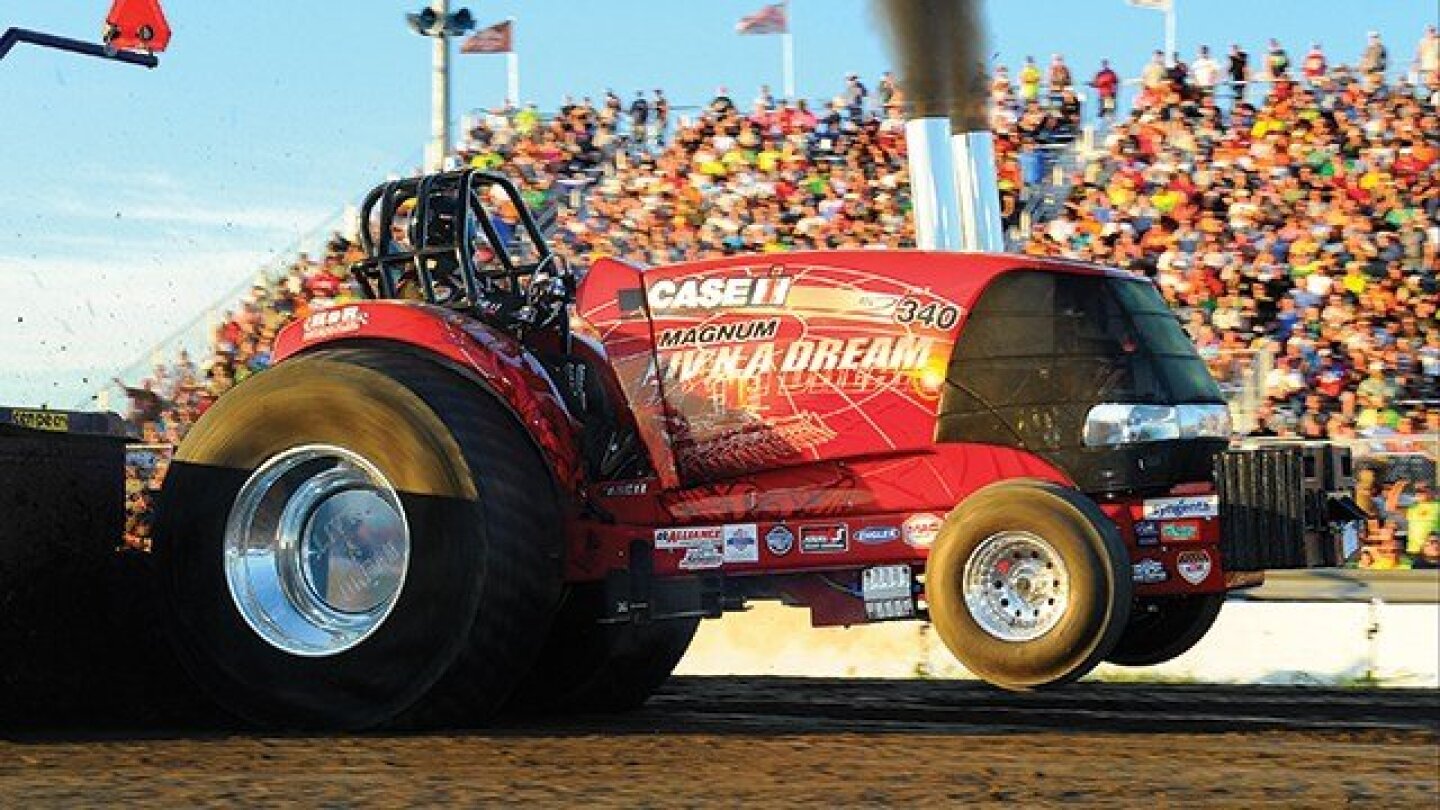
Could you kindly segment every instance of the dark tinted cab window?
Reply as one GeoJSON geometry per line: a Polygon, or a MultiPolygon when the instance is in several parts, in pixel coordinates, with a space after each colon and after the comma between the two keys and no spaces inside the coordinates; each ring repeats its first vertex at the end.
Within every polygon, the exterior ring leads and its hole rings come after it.
{"type": "Polygon", "coordinates": [[[1209,476],[1210,458],[1225,441],[1176,441],[1112,448],[1086,448],[1082,443],[1083,424],[1090,407],[1103,402],[1166,404],[1223,401],[1219,390],[1172,312],[1149,282],[1108,276],[1021,269],[998,277],[982,294],[967,319],[950,361],[940,408],[936,440],[1003,444],[1037,452],[1065,471],[1085,491],[1157,488],[1209,476]]]}
{"type": "Polygon", "coordinates": [[[1148,281],[1037,271],[1016,271],[997,278],[983,294],[968,319],[952,359],[951,372],[993,406],[1052,403],[1140,402],[1165,404],[1220,400],[1220,392],[1172,313],[1148,281]]]}

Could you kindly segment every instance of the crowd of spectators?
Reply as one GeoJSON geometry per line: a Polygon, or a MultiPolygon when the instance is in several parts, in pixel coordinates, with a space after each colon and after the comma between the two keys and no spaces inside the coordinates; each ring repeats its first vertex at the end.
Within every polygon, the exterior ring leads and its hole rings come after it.
{"type": "MultiPolygon", "coordinates": [[[[991,85],[1002,203],[1012,227],[1031,179],[1020,168],[1028,153],[1077,140],[1084,122],[1082,103],[1094,102],[1095,136],[1076,155],[1059,211],[1016,234],[1020,249],[1033,255],[1067,255],[1123,268],[1153,278],[1222,382],[1250,379],[1260,392],[1255,434],[1339,438],[1440,434],[1440,330],[1436,323],[1437,268],[1440,264],[1440,39],[1431,27],[1421,41],[1412,78],[1389,79],[1386,46],[1372,34],[1359,65],[1333,65],[1316,45],[1296,67],[1274,39],[1256,66],[1238,44],[1221,63],[1202,47],[1191,62],[1157,53],[1131,87],[1105,62],[1082,88],[1058,53],[1044,70],[1028,57],[1012,79],[1005,66],[995,68],[991,85]]],[[[558,200],[554,248],[581,269],[604,255],[655,264],[742,252],[910,246],[914,241],[902,121],[903,93],[888,72],[871,89],[855,74],[826,102],[778,99],[766,87],[746,106],[722,88],[705,108],[678,111],[660,90],[637,92],[628,105],[613,91],[599,101],[566,99],[556,115],[542,116],[534,106],[488,114],[473,121],[452,161],[515,173],[535,207],[558,200]]],[[[132,419],[145,442],[174,443],[214,398],[269,363],[270,345],[282,323],[355,294],[345,272],[355,247],[337,235],[319,261],[303,256],[281,278],[258,285],[215,327],[209,355],[198,365],[183,357],[131,390],[132,419]]],[[[1378,522],[1369,535],[1403,538],[1405,560],[1426,558],[1426,532],[1399,516],[1430,495],[1413,491],[1367,499],[1378,522]]],[[[156,464],[132,483],[139,499],[164,471],[156,464]]]]}

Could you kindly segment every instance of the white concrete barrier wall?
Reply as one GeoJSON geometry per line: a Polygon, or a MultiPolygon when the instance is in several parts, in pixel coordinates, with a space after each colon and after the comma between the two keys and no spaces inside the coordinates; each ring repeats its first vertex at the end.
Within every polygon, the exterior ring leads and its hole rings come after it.
{"type": "MultiPolygon", "coordinates": [[[[1440,687],[1440,605],[1351,602],[1231,602],[1226,603],[1213,630],[1190,652],[1166,664],[1148,668],[1101,667],[1090,677],[1103,679],[1302,684],[1346,684],[1370,677],[1387,686],[1440,687]]],[[[748,611],[705,622],[676,673],[688,675],[758,675],[812,677],[909,678],[914,677],[969,678],[926,622],[899,622],[841,628],[811,628],[808,611],[761,602],[748,611]]]]}

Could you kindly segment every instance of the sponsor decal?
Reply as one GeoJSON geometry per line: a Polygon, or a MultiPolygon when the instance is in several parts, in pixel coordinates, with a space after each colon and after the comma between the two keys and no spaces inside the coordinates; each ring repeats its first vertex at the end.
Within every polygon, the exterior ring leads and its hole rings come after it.
{"type": "Polygon", "coordinates": [[[793,281],[790,277],[776,275],[763,277],[736,277],[661,279],[651,282],[648,287],[647,302],[652,313],[683,310],[779,307],[784,305],[788,297],[793,281]]]}
{"type": "Polygon", "coordinates": [[[604,497],[630,497],[644,495],[648,490],[648,481],[627,481],[608,483],[602,486],[600,494],[604,497]]]}
{"type": "Polygon", "coordinates": [[[331,309],[313,314],[306,318],[302,326],[302,339],[307,341],[360,330],[368,321],[368,314],[356,306],[348,306],[337,309],[331,309]]]}
{"type": "Polygon", "coordinates": [[[753,563],[759,561],[758,540],[758,526],[754,524],[739,524],[723,526],[724,545],[723,550],[723,558],[725,563],[753,563]]]}
{"type": "Polygon", "coordinates": [[[937,536],[942,523],[942,518],[932,513],[920,513],[909,516],[902,526],[902,531],[905,542],[914,547],[928,548],[937,536]]]}
{"type": "Polygon", "coordinates": [[[854,376],[861,384],[879,372],[914,372],[926,368],[937,345],[936,339],[909,335],[853,336],[848,339],[826,338],[796,340],[783,347],[781,354],[774,343],[683,349],[663,357],[661,373],[665,381],[673,384],[730,382],[759,379],[775,373],[800,377],[831,372],[834,380],[846,380],[854,376]]]}
{"type": "Polygon", "coordinates": [[[1212,518],[1218,516],[1218,495],[1205,495],[1147,499],[1143,503],[1143,518],[1151,520],[1180,520],[1192,518],[1212,518]]]}
{"type": "Polygon", "coordinates": [[[708,324],[686,328],[668,329],[659,333],[655,343],[660,350],[731,343],[768,341],[775,338],[779,327],[779,318],[717,324],[708,324]]]}
{"type": "Polygon", "coordinates": [[[17,426],[35,430],[51,432],[69,432],[69,414],[40,410],[26,410],[16,409],[11,412],[11,421],[17,426]]]}
{"type": "Polygon", "coordinates": [[[1137,545],[1142,546],[1154,546],[1159,544],[1159,540],[1160,532],[1159,525],[1156,521],[1148,520],[1136,521],[1133,525],[1137,545]]]}
{"type": "Polygon", "coordinates": [[[766,536],[766,545],[770,552],[777,556],[785,556],[793,549],[795,538],[794,533],[784,525],[777,525],[770,529],[766,536]]]}
{"type": "Polygon", "coordinates": [[[656,529],[654,533],[654,548],[663,550],[684,549],[705,545],[720,548],[723,543],[723,526],[711,527],[684,527],[656,529]]]}
{"type": "Polygon", "coordinates": [[[879,545],[891,542],[900,538],[901,533],[899,527],[893,526],[867,526],[857,530],[855,534],[857,542],[867,545],[879,545]]]}
{"type": "Polygon", "coordinates": [[[1164,582],[1168,579],[1168,573],[1160,561],[1149,558],[1143,558],[1132,565],[1132,578],[1134,582],[1148,584],[1164,582]]]}
{"type": "Polygon", "coordinates": [[[800,548],[802,553],[838,553],[848,551],[849,547],[849,532],[846,524],[803,525],[800,529],[800,548]]]}
{"type": "Polygon", "coordinates": [[[1164,523],[1160,525],[1161,539],[1166,542],[1192,542],[1199,538],[1200,524],[1196,521],[1180,521],[1182,522],[1164,523]]]}
{"type": "Polygon", "coordinates": [[[678,568],[682,570],[698,570],[713,569],[721,567],[724,561],[724,553],[719,543],[703,543],[685,549],[685,553],[678,564],[678,568]]]}
{"type": "Polygon", "coordinates": [[[1208,577],[1212,568],[1212,561],[1209,553],[1204,550],[1183,551],[1177,556],[1176,569],[1180,576],[1187,582],[1193,585],[1198,585],[1208,577]]]}

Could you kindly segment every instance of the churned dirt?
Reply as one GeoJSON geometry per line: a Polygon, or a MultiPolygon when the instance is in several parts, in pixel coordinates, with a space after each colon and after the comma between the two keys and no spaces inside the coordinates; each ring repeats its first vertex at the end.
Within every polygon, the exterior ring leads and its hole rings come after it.
{"type": "Polygon", "coordinates": [[[341,737],[255,736],[214,728],[135,732],[118,730],[0,731],[0,806],[277,805],[356,807],[497,805],[665,807],[810,805],[814,806],[1105,805],[1261,807],[1440,807],[1440,696],[1434,690],[1379,692],[1262,687],[1147,686],[1084,684],[1040,695],[1010,695],[973,684],[954,682],[690,678],[676,680],[643,711],[618,718],[509,719],[485,731],[341,737]]]}

